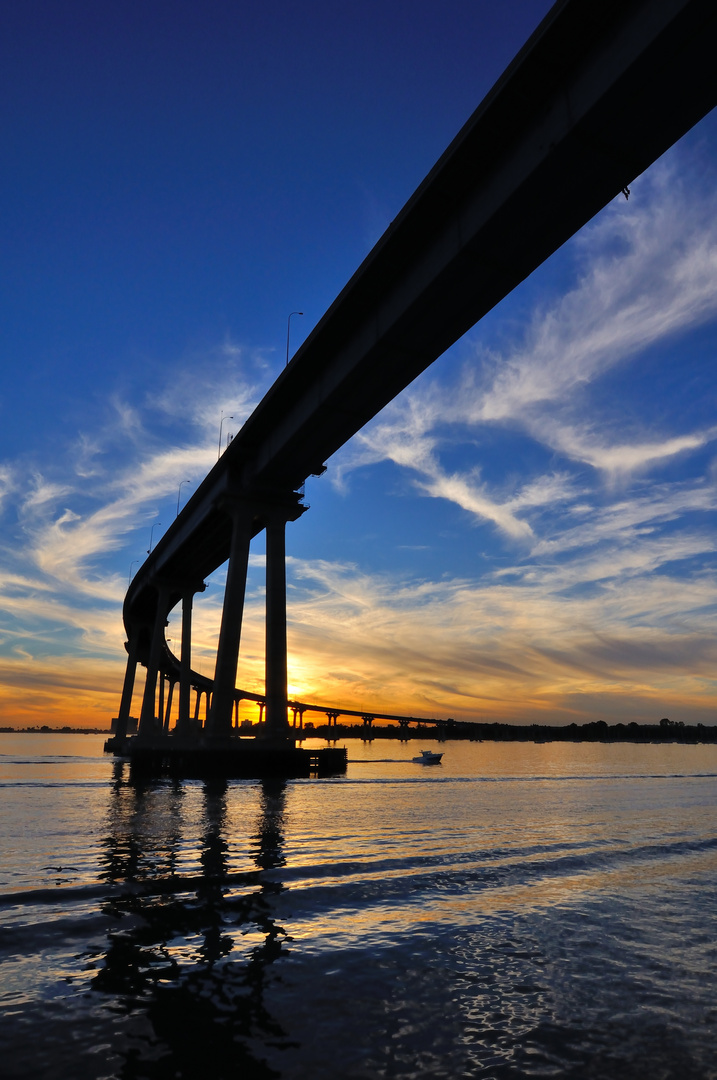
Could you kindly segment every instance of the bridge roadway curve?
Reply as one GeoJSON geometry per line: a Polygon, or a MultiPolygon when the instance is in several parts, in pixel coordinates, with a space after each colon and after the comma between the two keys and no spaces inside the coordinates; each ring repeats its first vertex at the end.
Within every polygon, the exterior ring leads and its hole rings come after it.
{"type": "MultiPolygon", "coordinates": [[[[325,715],[328,721],[328,727],[335,726],[338,718],[343,716],[361,719],[365,726],[370,727],[376,720],[386,720],[398,723],[400,729],[411,724],[422,725],[435,725],[439,727],[447,722],[445,718],[408,716],[404,714],[391,714],[377,711],[357,710],[305,701],[290,699],[287,702],[288,709],[294,711],[294,723],[299,715],[299,728],[303,731],[303,715],[307,713],[325,715]]],[[[181,660],[173,654],[165,641],[160,666],[160,673],[171,682],[179,683],[181,674],[181,660]]],[[[190,677],[190,684],[197,694],[197,713],[201,694],[211,694],[214,682],[212,678],[193,671],[190,677]]],[[[234,695],[234,703],[238,725],[238,706],[245,701],[253,702],[263,708],[266,706],[266,695],[236,688],[234,695]]],[[[169,726],[169,708],[167,708],[162,722],[169,726]]]]}
{"type": "MultiPolygon", "coordinates": [[[[229,557],[232,529],[230,506],[237,501],[289,505],[284,518],[295,519],[302,511],[297,493],[307,476],[323,472],[325,461],[441,354],[717,104],[717,6],[713,0],[558,0],[335,300],[134,577],[124,603],[127,634],[152,626],[158,608],[157,580],[179,583],[161,601],[171,610],[189,581],[200,582],[229,557]]],[[[147,662],[150,630],[139,633],[138,660],[147,662]]],[[[267,522],[258,513],[251,532],[260,532],[267,522]]]]}

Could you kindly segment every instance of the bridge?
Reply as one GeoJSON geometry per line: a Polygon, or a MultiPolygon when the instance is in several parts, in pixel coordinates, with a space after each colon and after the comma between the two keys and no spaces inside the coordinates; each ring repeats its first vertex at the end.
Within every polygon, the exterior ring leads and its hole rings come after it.
{"type": "Polygon", "coordinates": [[[306,512],[301,493],[306,477],[323,473],[326,460],[393,398],[613,198],[629,192],[629,183],[717,104],[717,6],[710,0],[558,0],[386,231],[238,433],[132,580],[123,607],[128,657],[118,721],[118,745],[124,740],[138,663],[146,668],[137,746],[167,739],[169,710],[157,701],[158,687],[179,685],[179,714],[173,737],[219,744],[229,739],[237,700],[262,698],[235,688],[250,541],[261,531],[266,531],[266,634],[265,745],[285,746],[291,740],[287,696],[285,526],[306,512]],[[208,575],[229,559],[214,677],[206,678],[191,668],[192,603],[208,575]],[[181,655],[173,655],[164,637],[168,612],[182,603],[181,655]],[[199,719],[199,699],[205,695],[205,720],[199,719]]]}

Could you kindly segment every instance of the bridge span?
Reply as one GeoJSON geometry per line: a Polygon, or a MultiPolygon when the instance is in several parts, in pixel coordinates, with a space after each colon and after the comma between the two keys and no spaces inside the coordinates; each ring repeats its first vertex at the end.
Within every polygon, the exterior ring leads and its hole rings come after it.
{"type": "Polygon", "coordinates": [[[138,663],[146,667],[138,741],[158,738],[157,683],[180,684],[176,736],[220,741],[231,733],[235,699],[261,697],[235,688],[250,541],[266,530],[266,739],[284,741],[292,738],[287,711],[285,526],[306,512],[299,492],[307,476],[323,472],[326,460],[396,395],[615,196],[627,195],[630,182],[717,104],[717,5],[711,0],[558,0],[335,300],[134,577],[123,604],[128,657],[117,728],[119,739],[125,735],[138,663]],[[214,679],[200,676],[191,666],[192,603],[206,576],[229,559],[214,679]],[[169,610],[182,603],[181,657],[171,654],[164,633],[169,610]],[[207,721],[189,715],[191,687],[206,693],[207,721]]]}

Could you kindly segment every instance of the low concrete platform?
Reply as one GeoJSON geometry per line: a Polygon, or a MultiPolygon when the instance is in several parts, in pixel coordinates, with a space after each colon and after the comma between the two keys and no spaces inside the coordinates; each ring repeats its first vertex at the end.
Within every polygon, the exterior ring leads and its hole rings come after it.
{"type": "Polygon", "coordinates": [[[341,775],[347,771],[347,748],[328,747],[316,749],[297,748],[292,739],[280,743],[254,739],[229,738],[218,741],[186,739],[171,736],[148,740],[135,737],[122,739],[110,738],[105,743],[105,752],[128,758],[134,774],[202,779],[206,777],[243,778],[260,778],[271,776],[290,778],[299,777],[341,775]]]}

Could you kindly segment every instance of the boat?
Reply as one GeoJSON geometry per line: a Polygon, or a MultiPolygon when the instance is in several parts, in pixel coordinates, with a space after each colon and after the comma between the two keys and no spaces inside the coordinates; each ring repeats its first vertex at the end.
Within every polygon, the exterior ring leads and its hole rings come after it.
{"type": "Polygon", "coordinates": [[[419,756],[411,758],[413,762],[423,764],[440,764],[443,754],[434,752],[430,750],[422,750],[419,756]]]}

